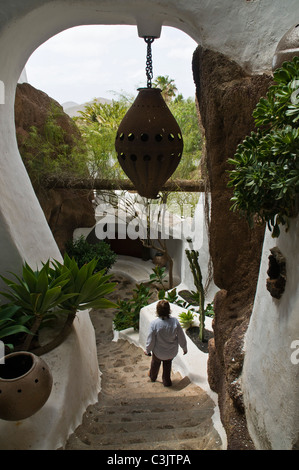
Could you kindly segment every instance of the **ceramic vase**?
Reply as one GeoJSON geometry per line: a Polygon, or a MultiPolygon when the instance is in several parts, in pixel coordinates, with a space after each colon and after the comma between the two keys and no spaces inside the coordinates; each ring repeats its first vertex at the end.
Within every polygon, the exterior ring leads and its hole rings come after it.
{"type": "Polygon", "coordinates": [[[11,421],[17,421],[25,419],[31,416],[41,409],[48,399],[52,389],[53,380],[52,375],[48,366],[42,358],[29,352],[22,351],[9,354],[4,357],[4,363],[0,365],[0,419],[11,421]]]}

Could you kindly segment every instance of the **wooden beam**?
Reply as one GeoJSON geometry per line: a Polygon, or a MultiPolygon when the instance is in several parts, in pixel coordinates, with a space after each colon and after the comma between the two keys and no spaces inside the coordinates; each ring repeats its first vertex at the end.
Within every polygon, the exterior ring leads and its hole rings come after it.
{"type": "MultiPolygon", "coordinates": [[[[132,182],[128,179],[113,179],[109,180],[95,179],[90,179],[65,179],[64,180],[54,179],[49,180],[43,184],[43,187],[49,189],[61,189],[94,190],[123,190],[136,191],[132,182]]],[[[202,180],[168,180],[160,191],[185,192],[204,192],[204,184],[202,180]]]]}

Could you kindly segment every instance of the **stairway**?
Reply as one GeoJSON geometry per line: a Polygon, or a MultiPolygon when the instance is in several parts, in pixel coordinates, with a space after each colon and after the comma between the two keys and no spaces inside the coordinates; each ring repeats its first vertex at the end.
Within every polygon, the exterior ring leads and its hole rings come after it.
{"type": "MultiPolygon", "coordinates": [[[[156,382],[152,383],[148,376],[150,360],[141,349],[124,340],[113,342],[112,321],[114,311],[96,311],[91,313],[91,319],[95,328],[99,365],[101,372],[101,390],[98,401],[95,405],[89,406],[84,415],[82,423],[68,439],[65,450],[222,450],[221,438],[213,426],[212,417],[215,405],[211,398],[199,387],[191,383],[187,377],[182,378],[177,372],[172,375],[172,387],[163,387],[160,373],[156,382]]],[[[123,298],[132,292],[132,287],[129,282],[120,280],[118,292],[123,298]]]]}

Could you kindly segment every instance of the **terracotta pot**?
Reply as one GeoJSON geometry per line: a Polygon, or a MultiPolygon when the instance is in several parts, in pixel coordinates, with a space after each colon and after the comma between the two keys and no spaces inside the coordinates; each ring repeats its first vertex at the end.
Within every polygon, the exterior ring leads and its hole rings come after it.
{"type": "Polygon", "coordinates": [[[161,253],[162,254],[158,253],[154,256],[153,261],[153,262],[156,266],[165,267],[167,264],[167,260],[166,256],[161,253]]]}
{"type": "Polygon", "coordinates": [[[40,409],[47,401],[51,392],[53,381],[52,375],[47,365],[42,358],[35,355],[29,352],[22,351],[9,354],[4,358],[4,364],[0,364],[0,419],[11,421],[18,421],[30,417],[40,409]]]}

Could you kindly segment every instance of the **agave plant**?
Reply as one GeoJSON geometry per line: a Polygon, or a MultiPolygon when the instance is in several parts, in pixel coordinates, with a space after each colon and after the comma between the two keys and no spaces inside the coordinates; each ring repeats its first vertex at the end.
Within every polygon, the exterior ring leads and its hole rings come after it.
{"type": "Polygon", "coordinates": [[[69,313],[63,328],[58,336],[52,341],[46,345],[34,350],[35,354],[43,354],[53,349],[63,342],[70,332],[75,317],[78,310],[113,308],[118,306],[104,297],[114,291],[115,283],[110,282],[111,275],[105,275],[105,269],[96,273],[97,259],[94,259],[80,268],[74,258],[71,258],[65,253],[63,264],[56,260],[53,261],[53,266],[50,270],[52,279],[62,279],[66,278],[67,282],[63,283],[62,292],[65,296],[58,305],[60,311],[69,313]]]}
{"type": "Polygon", "coordinates": [[[0,293],[9,300],[11,304],[19,308],[22,312],[24,324],[30,329],[30,334],[28,334],[24,343],[21,349],[28,350],[35,335],[40,328],[42,323],[53,311],[62,302],[69,298],[74,296],[74,293],[63,293],[62,288],[68,281],[66,274],[52,278],[50,275],[50,266],[49,261],[43,265],[42,269],[34,271],[26,262],[23,266],[22,273],[22,278],[14,274],[15,280],[11,280],[2,276],[1,277],[8,287],[9,291],[4,291],[0,293]]]}
{"type": "MultiPolygon", "coordinates": [[[[33,339],[38,333],[43,324],[55,315],[67,313],[67,318],[64,326],[56,338],[46,345],[33,349],[35,354],[40,355],[48,352],[59,345],[69,333],[77,311],[93,308],[110,308],[116,305],[103,297],[113,291],[115,284],[108,282],[111,276],[105,275],[103,271],[94,273],[94,269],[97,263],[96,259],[79,268],[75,260],[65,255],[63,264],[54,260],[50,266],[50,261],[46,262],[41,269],[34,271],[26,262],[23,267],[22,278],[14,274],[16,281],[0,276],[10,290],[0,293],[10,301],[10,305],[17,307],[22,313],[22,325],[31,330],[20,349],[29,350],[33,339]]],[[[4,319],[0,313],[0,320],[4,319]]]]}
{"type": "MultiPolygon", "coordinates": [[[[0,340],[8,338],[8,337],[22,333],[30,334],[30,330],[23,325],[27,320],[27,318],[23,316],[17,315],[20,310],[20,306],[6,304],[0,306],[0,340]]],[[[13,344],[7,343],[6,341],[5,345],[10,349],[13,349],[13,344]]]]}

